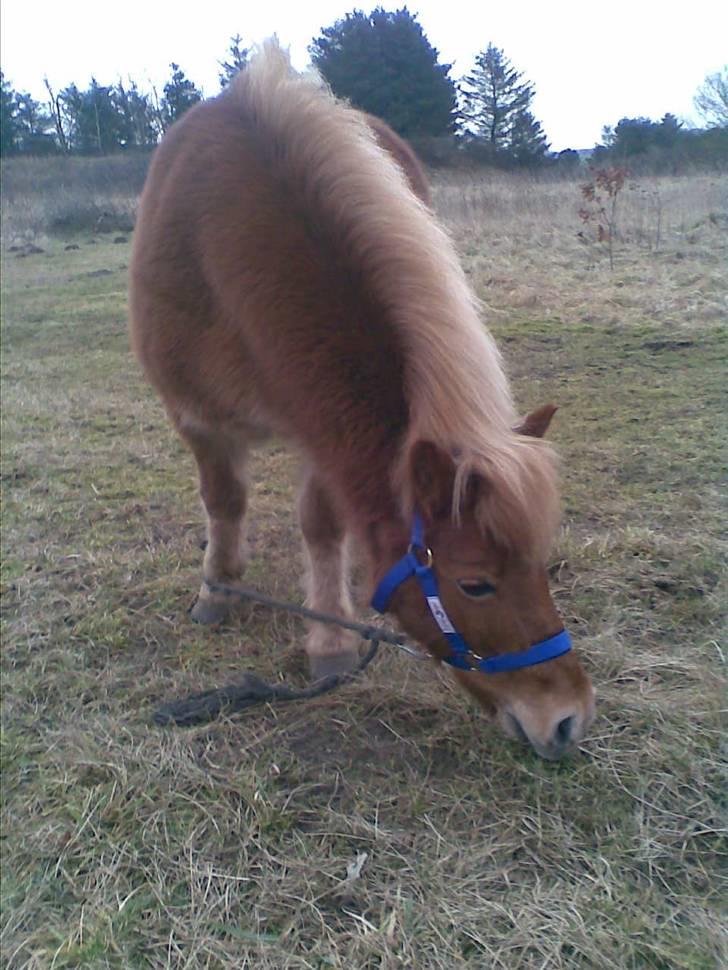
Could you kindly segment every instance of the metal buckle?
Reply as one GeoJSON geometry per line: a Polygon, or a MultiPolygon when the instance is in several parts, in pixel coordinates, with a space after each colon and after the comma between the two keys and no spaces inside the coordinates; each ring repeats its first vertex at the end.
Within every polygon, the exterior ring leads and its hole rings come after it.
{"type": "Polygon", "coordinates": [[[432,551],[429,547],[416,546],[410,543],[407,551],[408,555],[413,553],[417,559],[416,553],[418,549],[423,552],[425,556],[425,562],[419,564],[425,568],[429,568],[432,566],[434,557],[432,551]]]}

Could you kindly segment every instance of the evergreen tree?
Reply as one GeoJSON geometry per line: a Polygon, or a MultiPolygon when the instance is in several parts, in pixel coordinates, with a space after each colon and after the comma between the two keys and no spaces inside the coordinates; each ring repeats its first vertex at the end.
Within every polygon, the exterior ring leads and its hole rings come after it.
{"type": "Polygon", "coordinates": [[[523,74],[513,67],[503,51],[490,43],[487,48],[477,55],[473,72],[461,80],[463,134],[479,141],[485,141],[494,154],[504,153],[520,160],[542,157],[548,146],[540,125],[529,110],[535,92],[532,84],[524,79],[523,74]]]}
{"type": "Polygon", "coordinates": [[[558,169],[563,172],[576,173],[581,168],[582,164],[579,152],[572,149],[566,149],[559,152],[555,158],[555,162],[558,169]]]}
{"type": "Polygon", "coordinates": [[[672,113],[666,113],[657,127],[654,134],[654,141],[657,146],[663,149],[672,149],[681,141],[682,124],[672,113]]]}
{"type": "Polygon", "coordinates": [[[368,14],[355,10],[322,31],[308,48],[314,64],[338,96],[348,99],[354,105],[385,120],[402,136],[442,136],[452,133],[456,109],[455,85],[449,75],[450,64],[439,64],[437,50],[432,47],[417,20],[406,8],[391,12],[378,7],[368,14]]]}
{"type": "Polygon", "coordinates": [[[522,110],[514,116],[510,131],[509,152],[515,162],[520,165],[526,165],[543,160],[548,150],[549,145],[540,124],[528,110],[522,110]]]}
{"type": "Polygon", "coordinates": [[[113,99],[117,109],[124,119],[125,147],[130,146],[143,148],[152,146],[157,143],[160,134],[154,109],[148,95],[142,93],[134,81],[130,80],[126,88],[120,80],[113,90],[113,99]]]}
{"type": "Polygon", "coordinates": [[[171,79],[164,85],[164,95],[161,107],[161,122],[165,131],[176,121],[193,105],[202,100],[202,92],[185,75],[178,64],[172,62],[170,66],[172,71],[171,79]]]}
{"type": "Polygon", "coordinates": [[[609,148],[612,155],[623,161],[645,153],[654,142],[654,134],[657,127],[656,123],[644,117],[636,118],[622,118],[615,127],[609,148]]]}
{"type": "Polygon", "coordinates": [[[242,39],[240,35],[236,35],[231,38],[228,50],[228,60],[219,62],[220,70],[219,75],[220,86],[223,90],[233,79],[247,64],[250,53],[250,48],[240,46],[242,39]]]}
{"type": "Polygon", "coordinates": [[[4,75],[0,71],[0,155],[6,156],[14,154],[18,151],[18,139],[19,135],[17,117],[16,95],[10,82],[5,79],[4,75]]]}
{"type": "Polygon", "coordinates": [[[60,99],[63,122],[69,148],[73,151],[83,154],[107,154],[129,145],[131,135],[128,123],[116,100],[113,88],[99,84],[93,77],[89,88],[82,92],[74,83],[61,92],[60,99]]]}
{"type": "Polygon", "coordinates": [[[51,131],[53,123],[49,113],[29,93],[17,92],[15,96],[15,114],[17,150],[23,154],[37,155],[53,153],[58,149],[51,131]]]}

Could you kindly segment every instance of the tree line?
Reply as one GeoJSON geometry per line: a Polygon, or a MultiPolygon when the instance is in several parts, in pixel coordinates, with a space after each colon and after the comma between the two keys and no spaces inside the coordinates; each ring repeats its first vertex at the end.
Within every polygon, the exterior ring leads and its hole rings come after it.
{"type": "MultiPolygon", "coordinates": [[[[43,105],[27,93],[16,91],[0,72],[2,131],[0,141],[3,155],[40,155],[61,152],[85,155],[108,154],[132,149],[149,149],[156,145],[165,131],[192,106],[203,98],[203,92],[185,73],[178,63],[171,62],[170,75],[159,94],[156,88],[146,92],[132,79],[125,84],[121,79],[114,85],[101,85],[93,76],[88,87],[82,90],[74,83],[56,92],[46,77],[44,81],[49,100],[43,105]]],[[[226,61],[220,62],[219,81],[222,90],[247,62],[249,50],[241,45],[240,35],[231,39],[226,61]]]]}
{"type": "MultiPolygon", "coordinates": [[[[490,43],[477,54],[472,71],[457,80],[451,76],[452,64],[442,63],[416,17],[405,7],[391,12],[379,6],[367,14],[357,9],[322,30],[308,47],[312,62],[336,94],[358,107],[387,121],[399,134],[411,140],[427,162],[449,164],[462,158],[503,167],[535,167],[553,163],[565,168],[579,166],[579,153],[569,150],[553,155],[541,124],[533,113],[534,85],[513,66],[503,50],[490,43]]],[[[73,84],[56,92],[45,79],[48,101],[44,104],[17,90],[2,76],[2,132],[0,143],[3,155],[56,153],[101,154],[151,148],[177,119],[204,95],[177,63],[171,63],[169,78],[160,90],[143,91],[134,80],[104,86],[93,79],[84,90],[73,84]]],[[[635,164],[661,168],[687,163],[728,163],[728,73],[709,76],[696,97],[695,104],[706,124],[706,130],[688,130],[671,114],[658,121],[624,118],[613,128],[605,128],[602,144],[595,149],[595,159],[606,164],[635,164]]],[[[219,82],[222,90],[245,64],[250,52],[239,35],[232,38],[224,60],[219,62],[219,82]]]]}
{"type": "Polygon", "coordinates": [[[602,144],[595,147],[590,159],[593,165],[602,165],[620,166],[635,174],[647,172],[675,174],[692,167],[708,167],[725,170],[728,166],[728,99],[724,109],[724,120],[722,124],[716,123],[705,129],[688,129],[673,115],[668,113],[658,122],[642,117],[621,119],[615,127],[605,127],[602,134],[602,144]]]}
{"type": "Polygon", "coordinates": [[[41,155],[61,152],[85,155],[106,154],[132,149],[147,149],[156,145],[163,133],[193,104],[202,99],[202,93],[177,64],[171,63],[171,76],[164,86],[161,97],[156,90],[144,93],[133,79],[125,84],[121,79],[115,85],[102,85],[93,76],[88,87],[82,90],[74,83],[56,93],[46,78],[48,101],[43,105],[26,93],[14,91],[9,82],[2,76],[1,85],[2,127],[2,155],[41,155]]]}

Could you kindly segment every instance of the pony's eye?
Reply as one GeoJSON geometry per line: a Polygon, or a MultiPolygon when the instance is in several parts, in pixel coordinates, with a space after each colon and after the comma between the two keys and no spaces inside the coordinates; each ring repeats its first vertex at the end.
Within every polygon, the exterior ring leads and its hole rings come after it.
{"type": "Polygon", "coordinates": [[[474,581],[465,580],[458,581],[457,585],[463,594],[471,598],[477,599],[486,597],[496,592],[496,587],[487,581],[474,581]]]}

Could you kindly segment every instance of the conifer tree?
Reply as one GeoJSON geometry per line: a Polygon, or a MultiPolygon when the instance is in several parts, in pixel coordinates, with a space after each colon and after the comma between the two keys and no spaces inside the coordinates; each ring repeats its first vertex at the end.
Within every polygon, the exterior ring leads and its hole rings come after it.
{"type": "Polygon", "coordinates": [[[69,85],[59,96],[68,145],[71,151],[83,154],[107,154],[124,147],[130,140],[129,130],[124,115],[119,109],[112,87],[100,84],[92,77],[89,87],[85,90],[80,90],[76,84],[69,85]]]}
{"type": "Polygon", "coordinates": [[[14,91],[10,82],[5,79],[4,75],[0,71],[0,154],[5,156],[14,154],[18,149],[18,135],[17,108],[14,91]]]}
{"type": "Polygon", "coordinates": [[[533,84],[524,79],[524,75],[513,67],[503,50],[490,44],[477,55],[473,71],[461,80],[463,134],[467,137],[486,144],[493,155],[503,155],[519,163],[531,162],[543,157],[549,146],[540,125],[531,112],[531,105],[535,92],[533,84]]]}
{"type": "Polygon", "coordinates": [[[130,79],[126,87],[120,79],[112,91],[112,97],[117,109],[124,119],[124,134],[125,138],[124,147],[151,147],[158,141],[159,133],[154,110],[149,96],[141,92],[136,82],[130,79]]]}
{"type": "Polygon", "coordinates": [[[354,105],[386,121],[404,137],[449,135],[453,130],[456,108],[455,86],[449,75],[450,64],[439,64],[438,51],[432,47],[417,19],[405,8],[391,12],[378,7],[368,14],[355,10],[323,30],[308,48],[313,62],[338,96],[348,99],[354,105]]]}
{"type": "Polygon", "coordinates": [[[220,85],[221,89],[225,88],[246,65],[250,54],[250,49],[246,47],[241,47],[242,37],[238,34],[231,38],[227,55],[227,60],[219,62],[220,69],[219,76],[220,85]]]}
{"type": "Polygon", "coordinates": [[[511,125],[508,151],[516,163],[527,165],[544,157],[549,148],[549,144],[540,124],[527,109],[516,114],[511,125]]]}
{"type": "Polygon", "coordinates": [[[170,66],[172,73],[170,80],[163,86],[164,95],[161,107],[161,121],[164,131],[176,121],[193,105],[202,99],[202,93],[191,80],[187,78],[183,71],[177,63],[172,62],[170,66]]]}

